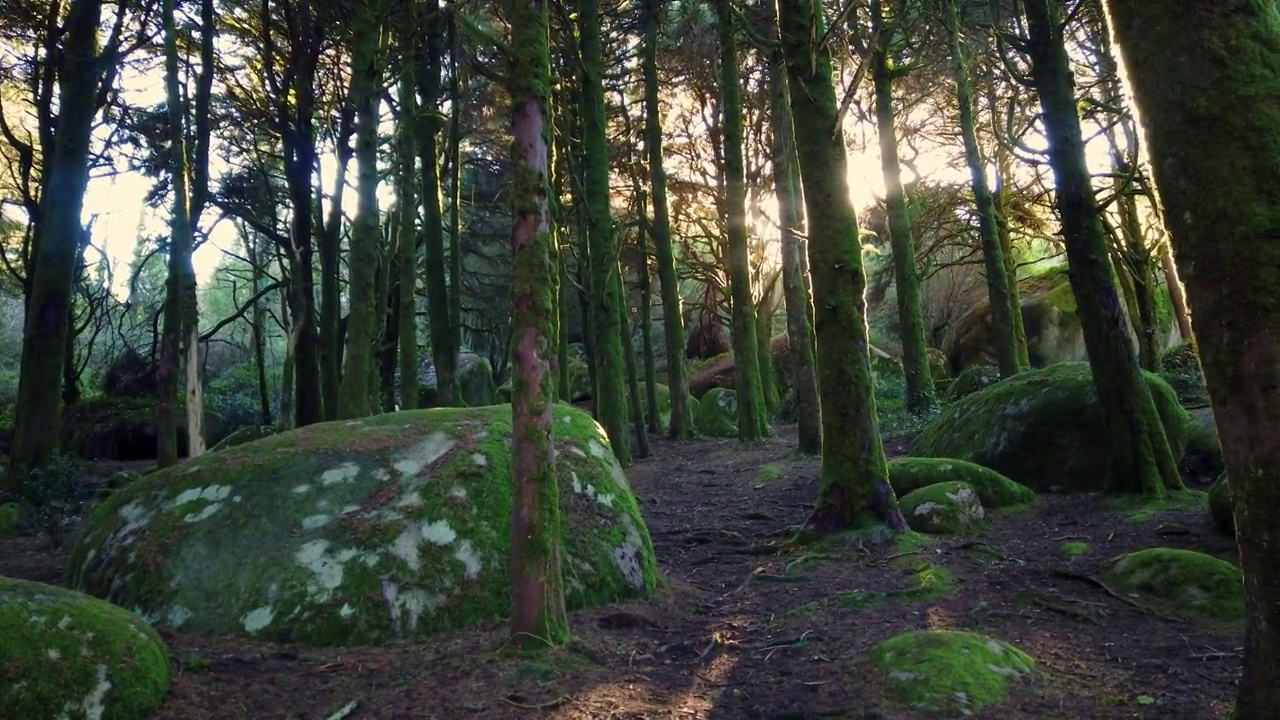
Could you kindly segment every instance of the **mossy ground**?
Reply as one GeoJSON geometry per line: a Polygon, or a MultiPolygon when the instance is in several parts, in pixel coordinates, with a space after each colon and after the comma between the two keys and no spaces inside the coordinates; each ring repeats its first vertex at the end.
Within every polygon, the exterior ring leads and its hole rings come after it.
{"type": "Polygon", "coordinates": [[[1113,558],[1104,569],[1103,578],[1120,591],[1134,594],[1170,614],[1186,618],[1203,617],[1221,621],[1238,622],[1244,619],[1244,591],[1241,570],[1230,563],[1206,554],[1187,550],[1164,548],[1151,548],[1113,558]]]}
{"type": "Polygon", "coordinates": [[[1013,481],[994,471],[979,465],[965,461],[942,458],[908,458],[897,458],[888,464],[890,482],[899,497],[928,486],[944,482],[957,481],[966,483],[976,492],[983,506],[988,509],[994,509],[1027,504],[1035,501],[1035,493],[1029,488],[1013,481]]]}
{"type": "Polygon", "coordinates": [[[0,693],[6,718],[67,718],[71,720],[141,720],[149,717],[162,703],[170,683],[170,666],[165,646],[153,629],[137,617],[113,605],[61,588],[0,577],[0,693]]]}
{"type": "Polygon", "coordinates": [[[1033,673],[1035,663],[1030,656],[1009,644],[973,633],[947,630],[928,630],[902,634],[880,643],[871,653],[875,665],[888,679],[890,692],[896,699],[913,707],[939,711],[971,711],[1004,702],[1012,679],[1033,673]]]}
{"type": "Polygon", "coordinates": [[[1160,498],[1154,499],[1139,495],[1115,495],[1104,498],[1103,505],[1106,509],[1125,511],[1129,519],[1136,522],[1145,522],[1163,513],[1205,506],[1208,500],[1205,492],[1196,490],[1186,490],[1171,492],[1160,498]]]}
{"type": "Polygon", "coordinates": [[[0,504],[0,538],[13,536],[17,532],[19,523],[21,516],[21,510],[18,504],[14,503],[0,504]]]}
{"type": "Polygon", "coordinates": [[[1090,544],[1086,542],[1076,541],[1069,541],[1063,543],[1060,548],[1062,555],[1068,558],[1076,558],[1087,554],[1090,550],[1090,544]]]}

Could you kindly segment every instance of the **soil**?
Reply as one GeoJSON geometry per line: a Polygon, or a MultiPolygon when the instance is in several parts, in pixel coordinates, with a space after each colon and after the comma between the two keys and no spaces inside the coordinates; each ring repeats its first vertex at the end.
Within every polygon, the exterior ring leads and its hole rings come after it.
{"type": "MultiPolygon", "coordinates": [[[[1207,720],[1228,717],[1240,668],[1240,629],[1169,619],[1094,581],[1103,563],[1118,554],[1155,546],[1195,549],[1234,561],[1234,542],[1215,531],[1204,508],[1142,513],[1110,509],[1096,496],[1043,496],[1035,509],[995,517],[988,531],[973,538],[941,538],[932,547],[861,547],[844,542],[797,550],[786,542],[806,518],[816,494],[819,460],[797,457],[794,426],[778,426],[778,437],[746,447],[734,441],[653,442],[654,454],[627,471],[645,514],[665,578],[660,595],[644,602],[570,614],[575,640],[566,648],[535,656],[506,650],[502,623],[384,648],[335,649],[285,646],[166,633],[174,667],[173,687],[159,717],[167,720],[244,719],[554,718],[558,719],[919,718],[944,717],[887,701],[865,657],[877,642],[904,631],[934,627],[971,630],[1014,643],[1039,661],[1033,678],[1017,682],[1007,703],[973,713],[979,718],[1146,718],[1207,720]],[[955,576],[949,593],[919,592],[921,576],[944,577],[955,576]],[[1061,548],[1065,542],[1089,543],[1088,553],[1070,559],[1061,548]]],[[[34,536],[0,541],[0,575],[61,583],[65,556],[34,536]]],[[[903,455],[905,441],[888,441],[890,455],[903,455]]]]}

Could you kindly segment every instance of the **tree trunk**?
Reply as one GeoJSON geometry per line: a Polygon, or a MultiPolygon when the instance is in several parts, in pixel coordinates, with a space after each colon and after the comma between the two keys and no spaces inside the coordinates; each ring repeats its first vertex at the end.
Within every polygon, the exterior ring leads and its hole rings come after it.
{"type": "MultiPolygon", "coordinates": [[[[644,395],[640,387],[638,370],[632,341],[633,335],[628,316],[628,310],[625,303],[620,309],[619,321],[624,335],[624,356],[627,375],[628,404],[630,424],[636,435],[635,457],[642,458],[648,457],[650,453],[649,441],[644,418],[644,395]]],[[[625,288],[620,288],[619,293],[620,297],[626,298],[625,288]]],[[[621,283],[621,273],[617,282],[621,283]]]]}
{"type": "Polygon", "coordinates": [[[616,456],[623,467],[630,465],[631,454],[628,434],[625,367],[619,311],[622,304],[618,283],[617,243],[612,226],[609,187],[609,151],[605,126],[606,117],[603,87],[603,65],[601,35],[600,0],[582,0],[578,3],[579,15],[578,22],[583,73],[581,121],[583,127],[585,200],[590,251],[591,283],[598,290],[590,296],[593,321],[592,356],[596,369],[597,389],[594,397],[597,418],[606,431],[616,456]]]}
{"type": "Polygon", "coordinates": [[[458,56],[459,42],[457,36],[455,12],[449,12],[448,17],[448,36],[450,59],[450,115],[448,149],[451,179],[450,186],[451,199],[450,208],[450,224],[449,324],[452,333],[451,344],[456,354],[462,350],[462,277],[463,267],[460,246],[461,218],[460,214],[461,192],[461,108],[462,104],[461,63],[458,56]]]}
{"type": "Polygon", "coordinates": [[[730,0],[715,0],[720,58],[720,112],[726,193],[727,264],[732,302],[732,337],[734,352],[734,377],[738,417],[738,438],[744,442],[758,440],[770,434],[761,376],[745,212],[746,190],[744,172],[741,92],[735,26],[730,0]]]}
{"type": "MultiPolygon", "coordinates": [[[[264,316],[261,305],[261,299],[254,299],[251,311],[251,338],[256,374],[259,405],[259,424],[265,426],[273,424],[266,366],[264,333],[263,328],[264,316]]],[[[247,233],[241,233],[251,271],[251,291],[256,298],[260,290],[263,278],[256,238],[251,239],[247,233]]]]}
{"type": "Polygon", "coordinates": [[[818,40],[824,36],[821,4],[816,0],[778,0],[780,37],[787,69],[799,167],[808,219],[813,292],[821,301],[814,307],[819,381],[823,428],[823,450],[819,492],[815,509],[805,525],[808,533],[823,534],[883,523],[896,531],[908,530],[888,480],[887,466],[876,419],[865,314],[865,285],[855,212],[849,196],[843,133],[839,126],[829,45],[818,40]]]}
{"type": "Polygon", "coordinates": [[[1019,367],[1027,369],[1031,366],[1021,306],[1020,292],[1017,275],[1017,263],[1013,247],[1008,203],[1011,193],[1006,184],[1006,180],[1012,172],[1010,155],[998,141],[995,152],[997,173],[995,187],[993,193],[993,202],[1000,247],[1004,262],[1010,301],[1011,314],[1017,346],[1019,367]]]}
{"type": "Polygon", "coordinates": [[[657,384],[656,361],[652,337],[652,305],[651,280],[649,272],[647,237],[649,233],[649,223],[646,216],[647,211],[644,192],[639,188],[640,178],[633,173],[633,178],[636,189],[639,223],[637,242],[640,259],[637,271],[641,305],[639,322],[642,334],[642,350],[645,391],[646,423],[648,431],[656,434],[661,432],[657,394],[656,388],[657,384]]]}
{"type": "Polygon", "coordinates": [[[895,74],[891,68],[888,49],[897,29],[886,30],[881,0],[871,0],[872,34],[877,40],[871,56],[871,70],[874,87],[877,126],[882,170],[886,191],[885,199],[895,275],[896,295],[903,350],[902,363],[906,387],[907,410],[915,415],[933,411],[937,405],[927,352],[921,283],[917,270],[915,244],[912,234],[906,195],[902,185],[892,93],[895,74]]]}
{"type": "Polygon", "coordinates": [[[1020,371],[1017,334],[1013,316],[1013,298],[997,225],[992,194],[988,185],[985,164],[978,145],[968,65],[962,44],[961,29],[955,0],[947,0],[948,31],[961,130],[979,224],[992,320],[992,337],[1001,377],[1008,378],[1020,371]]]}
{"type": "Polygon", "coordinates": [[[1172,312],[1179,329],[1182,340],[1194,348],[1197,346],[1191,318],[1191,314],[1187,303],[1185,287],[1179,274],[1173,252],[1172,250],[1162,253],[1161,264],[1170,294],[1172,312]]]}
{"type": "Polygon", "coordinates": [[[756,331],[757,353],[766,418],[772,417],[782,404],[772,354],[772,334],[773,320],[776,313],[778,302],[776,295],[778,280],[775,275],[773,281],[769,287],[763,289],[763,294],[754,310],[756,331]]]}
{"type": "Polygon", "coordinates": [[[374,343],[377,336],[382,307],[378,301],[377,274],[381,236],[377,196],[378,174],[377,168],[379,107],[382,75],[378,59],[380,51],[380,22],[373,7],[361,7],[353,21],[354,43],[351,62],[353,96],[356,115],[357,205],[349,253],[348,322],[337,419],[361,418],[370,414],[370,380],[373,369],[374,343]]]}
{"type": "Polygon", "coordinates": [[[662,155],[662,133],[656,63],[656,56],[661,27],[662,0],[644,0],[645,31],[642,58],[646,117],[645,138],[653,208],[653,218],[649,228],[653,242],[660,286],[668,382],[671,406],[670,438],[684,441],[693,435],[691,408],[689,397],[687,369],[683,356],[686,340],[683,322],[679,281],[676,273],[671,238],[665,172],[662,155]]]}
{"type": "Polygon", "coordinates": [[[415,72],[416,54],[416,38],[407,32],[402,39],[405,56],[402,63],[399,91],[402,108],[397,129],[397,153],[398,167],[396,184],[398,215],[398,313],[399,317],[398,338],[399,351],[398,360],[401,410],[417,409],[419,399],[419,372],[416,299],[417,277],[417,209],[415,187],[415,165],[417,113],[415,72]]]}
{"type": "MultiPolygon", "coordinates": [[[[349,84],[347,96],[342,105],[337,142],[337,171],[328,216],[320,230],[318,246],[321,276],[319,319],[319,361],[321,389],[326,420],[334,420],[337,411],[343,353],[340,326],[341,318],[340,259],[348,167],[354,152],[351,141],[355,131],[354,114],[355,88],[349,84]]],[[[358,82],[353,76],[351,83],[358,82]]]]}
{"type": "Polygon", "coordinates": [[[1280,273],[1280,217],[1275,210],[1275,190],[1280,184],[1280,139],[1275,99],[1280,91],[1280,58],[1275,41],[1280,35],[1280,8],[1274,0],[1139,0],[1108,0],[1107,7],[1145,128],[1153,173],[1178,263],[1200,328],[1212,328],[1200,338],[1200,355],[1225,458],[1245,588],[1246,617],[1243,667],[1233,719],[1260,720],[1273,717],[1280,702],[1280,531],[1276,509],[1280,504],[1280,387],[1275,380],[1280,361],[1280,306],[1274,280],[1280,273]]]}
{"type": "Polygon", "coordinates": [[[1065,40],[1056,0],[1027,0],[1024,4],[1029,33],[1028,50],[1032,65],[1032,77],[1040,100],[1054,178],[1055,198],[1069,265],[1069,280],[1076,302],[1095,386],[1108,431],[1109,448],[1119,484],[1110,491],[1141,492],[1155,496],[1183,488],[1178,467],[1148,387],[1143,378],[1126,325],[1087,164],[1065,40]]]}
{"type": "Polygon", "coordinates": [[[792,381],[794,389],[800,453],[816,455],[822,451],[822,423],[815,366],[813,331],[811,320],[813,304],[806,281],[801,236],[804,232],[803,211],[795,153],[795,142],[782,55],[780,51],[773,53],[769,70],[771,91],[771,118],[774,132],[772,149],[775,193],[778,202],[783,290],[792,381]]]}
{"type": "Polygon", "coordinates": [[[550,289],[552,276],[550,219],[548,209],[549,130],[546,119],[550,85],[548,16],[541,0],[518,0],[511,5],[513,63],[510,72],[514,110],[513,131],[516,150],[514,181],[515,222],[512,235],[513,257],[512,311],[513,348],[512,441],[514,500],[512,514],[512,640],[522,647],[539,648],[560,645],[569,639],[561,563],[560,504],[555,464],[553,412],[555,365],[551,336],[555,309],[550,289]]]}
{"type": "Polygon", "coordinates": [[[440,182],[437,138],[441,126],[435,115],[440,93],[443,49],[442,14],[438,0],[428,0],[423,20],[427,28],[424,54],[419,58],[421,71],[418,82],[424,120],[422,130],[418,138],[418,150],[422,167],[422,195],[421,204],[424,209],[424,266],[428,316],[433,363],[436,370],[438,402],[441,406],[454,406],[462,404],[456,377],[458,351],[454,344],[455,335],[450,322],[450,301],[447,282],[442,213],[440,206],[440,182]]]}
{"type": "Polygon", "coordinates": [[[61,428],[60,396],[74,280],[82,231],[81,218],[89,171],[89,146],[100,76],[97,36],[102,7],[102,0],[80,0],[70,3],[64,22],[62,52],[58,68],[59,102],[53,158],[46,158],[40,204],[41,227],[30,274],[31,293],[24,328],[15,429],[6,481],[7,491],[18,496],[28,471],[46,465],[56,451],[61,428]]]}

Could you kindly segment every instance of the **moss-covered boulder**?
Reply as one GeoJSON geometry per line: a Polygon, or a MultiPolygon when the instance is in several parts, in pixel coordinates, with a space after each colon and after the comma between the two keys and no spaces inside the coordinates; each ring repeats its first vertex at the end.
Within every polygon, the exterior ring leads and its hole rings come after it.
{"type": "Polygon", "coordinates": [[[1226,476],[1224,474],[1212,484],[1208,492],[1208,507],[1215,526],[1225,534],[1234,536],[1235,532],[1234,525],[1234,512],[1231,493],[1226,476]]]}
{"type": "Polygon", "coordinates": [[[1208,414],[1196,413],[1188,427],[1187,440],[1181,463],[1184,472],[1194,478],[1213,478],[1219,476],[1225,468],[1220,442],[1213,417],[1208,414]]]}
{"type": "Polygon", "coordinates": [[[276,427],[269,425],[252,425],[237,429],[211,448],[209,452],[217,452],[249,443],[275,434],[280,430],[276,427]]]}
{"type": "Polygon", "coordinates": [[[571,357],[569,363],[569,376],[570,402],[576,402],[591,398],[593,393],[589,368],[585,360],[579,358],[571,357]]]}
{"type": "Polygon", "coordinates": [[[974,488],[963,482],[954,481],[933,484],[905,494],[899,500],[902,512],[912,530],[928,534],[946,534],[959,535],[972,533],[982,528],[987,520],[985,510],[974,488]]]}
{"type": "Polygon", "coordinates": [[[1101,577],[1119,591],[1133,595],[1169,614],[1187,618],[1202,617],[1225,621],[1239,621],[1244,619],[1244,590],[1241,570],[1228,562],[1203,553],[1179,549],[1152,548],[1116,557],[1108,562],[1101,577]]]}
{"type": "MultiPolygon", "coordinates": [[[[958,401],[929,423],[914,440],[910,453],[915,456],[961,459],[983,465],[1039,492],[1091,492],[1124,485],[1113,474],[1108,448],[1108,437],[1088,363],[1063,363],[1039,370],[1024,372],[958,401]]],[[[1190,417],[1167,384],[1151,373],[1144,373],[1175,456],[1180,456],[1185,446],[1190,417]]]]}
{"type": "Polygon", "coordinates": [[[21,517],[21,510],[19,504],[10,502],[11,503],[0,504],[0,538],[6,538],[11,537],[17,534],[21,517]]]}
{"type": "MultiPolygon", "coordinates": [[[[124,461],[148,460],[157,458],[157,429],[155,404],[152,398],[103,396],[79,401],[66,408],[62,424],[61,447],[64,452],[86,459],[124,461]]],[[[205,414],[205,436],[219,441],[222,437],[220,418],[210,412],[205,414]]],[[[178,452],[185,456],[188,445],[184,410],[179,408],[178,452]]]]}
{"type": "Polygon", "coordinates": [[[462,399],[468,407],[478,407],[492,405],[497,402],[497,388],[492,367],[488,359],[472,353],[462,353],[458,359],[457,380],[462,399]]]}
{"type": "Polygon", "coordinates": [[[113,605],[76,592],[44,584],[0,577],[0,697],[5,717],[30,719],[43,718],[65,718],[69,720],[143,720],[159,708],[168,690],[170,678],[167,650],[155,631],[141,619],[113,605]]]}
{"type": "Polygon", "coordinates": [[[738,411],[735,391],[723,388],[713,388],[704,395],[698,403],[694,417],[696,427],[699,433],[705,436],[720,438],[732,438],[738,436],[738,411]]]}
{"type": "Polygon", "coordinates": [[[975,491],[984,508],[994,509],[1031,503],[1035,501],[1035,494],[1032,490],[988,468],[970,462],[945,458],[908,458],[893,459],[888,465],[890,482],[896,494],[901,497],[920,489],[945,482],[957,481],[965,483],[975,491]]]}
{"type": "Polygon", "coordinates": [[[974,633],[946,630],[922,630],[899,635],[882,642],[872,650],[872,661],[887,681],[889,695],[899,702],[924,710],[966,715],[982,708],[1000,703],[1006,699],[1011,682],[1034,671],[1034,659],[1010,644],[974,633]]]}
{"type": "MultiPolygon", "coordinates": [[[[119,492],[95,509],[70,557],[68,576],[75,587],[133,610],[157,625],[199,635],[235,634],[273,641],[323,645],[373,645],[505,617],[510,601],[511,416],[508,405],[479,408],[442,408],[385,414],[360,420],[317,424],[204,457],[153,474],[119,492]]],[[[563,566],[570,609],[648,594],[656,585],[656,567],[651,543],[635,499],[599,425],[584,411],[556,404],[554,414],[564,548],[563,566]]]]}
{"type": "Polygon", "coordinates": [[[953,401],[969,396],[1001,381],[999,370],[996,366],[987,364],[978,364],[966,367],[947,387],[945,395],[946,399],[953,401]]]}

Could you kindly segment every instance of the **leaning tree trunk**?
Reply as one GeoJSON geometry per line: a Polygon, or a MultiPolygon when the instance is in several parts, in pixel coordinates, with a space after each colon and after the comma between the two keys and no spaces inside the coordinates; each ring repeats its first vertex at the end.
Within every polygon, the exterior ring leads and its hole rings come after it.
{"type": "Polygon", "coordinates": [[[602,30],[599,0],[583,0],[577,6],[583,76],[581,119],[584,142],[584,185],[592,287],[597,290],[590,296],[593,321],[592,346],[597,385],[594,397],[596,416],[606,431],[619,462],[625,467],[630,464],[631,456],[628,433],[625,366],[619,310],[623,301],[619,295],[617,244],[612,225],[609,189],[609,152],[606,131],[606,117],[603,86],[602,30]]]}
{"type": "Polygon", "coordinates": [[[1245,587],[1246,616],[1243,669],[1233,719],[1260,720],[1273,717],[1280,704],[1280,544],[1280,483],[1280,389],[1275,373],[1280,364],[1280,298],[1274,278],[1280,277],[1280,219],[1275,192],[1280,186],[1280,114],[1276,100],[1280,93],[1280,5],[1274,0],[1107,0],[1107,8],[1145,128],[1153,173],[1178,263],[1200,328],[1212,328],[1200,338],[1200,355],[1224,452],[1245,587]]]}
{"type": "Polygon", "coordinates": [[[550,89],[548,14],[541,0],[518,0],[511,5],[512,61],[510,76],[516,156],[513,187],[515,219],[512,235],[513,259],[512,305],[513,363],[512,415],[513,419],[512,463],[514,500],[512,514],[512,636],[517,645],[536,649],[562,644],[569,639],[561,563],[559,490],[556,477],[553,414],[555,365],[551,334],[555,312],[552,294],[551,230],[548,208],[549,128],[546,120],[550,89]]]}
{"type": "Polygon", "coordinates": [[[18,496],[29,470],[46,465],[57,449],[61,426],[60,394],[67,334],[70,330],[70,311],[82,229],[81,216],[88,182],[90,141],[100,75],[97,35],[102,9],[102,0],[81,0],[70,4],[63,24],[62,54],[58,69],[59,111],[52,158],[46,158],[39,214],[43,219],[30,274],[30,294],[24,328],[15,429],[5,490],[18,496]]]}
{"type": "Polygon", "coordinates": [[[1193,348],[1197,347],[1190,311],[1187,303],[1185,287],[1178,271],[1175,259],[1171,251],[1166,251],[1161,254],[1161,265],[1170,295],[1173,316],[1178,327],[1182,339],[1193,348]]]}
{"type": "Polygon", "coordinates": [[[746,223],[746,189],[744,173],[741,93],[734,19],[730,0],[715,0],[720,53],[721,133],[724,159],[728,269],[730,283],[735,392],[737,400],[738,438],[743,441],[757,440],[770,434],[760,367],[746,223]]]}
{"type": "Polygon", "coordinates": [[[380,101],[381,72],[379,66],[380,24],[372,6],[364,6],[354,20],[354,45],[352,58],[353,90],[356,113],[357,206],[349,252],[349,304],[346,343],[338,406],[337,419],[359,418],[370,414],[370,380],[373,367],[373,353],[382,308],[378,300],[377,276],[381,236],[377,198],[378,107],[380,101]]]}
{"type": "Polygon", "coordinates": [[[778,0],[780,38],[788,73],[792,114],[810,238],[809,254],[814,296],[822,299],[814,308],[823,431],[823,450],[819,492],[815,509],[805,525],[809,533],[820,534],[883,523],[897,531],[908,530],[890,482],[876,418],[865,313],[865,285],[855,212],[849,196],[843,131],[839,127],[829,45],[818,40],[824,36],[821,3],[816,0],[778,0]]]}
{"type": "Polygon", "coordinates": [[[956,4],[958,0],[947,0],[948,31],[959,115],[959,120],[978,218],[991,311],[994,348],[1001,377],[1008,378],[1020,371],[1017,333],[1013,315],[1013,298],[996,220],[994,201],[987,180],[985,166],[978,143],[967,57],[963,49],[960,23],[956,4]]]}
{"type": "Polygon", "coordinates": [[[662,155],[662,131],[660,114],[656,57],[661,25],[662,0],[644,0],[645,31],[642,58],[646,117],[645,137],[653,207],[653,217],[650,228],[660,285],[668,382],[671,406],[670,437],[676,440],[689,439],[693,434],[687,371],[683,355],[686,342],[678,277],[676,273],[671,238],[665,172],[662,155]]]}
{"type": "Polygon", "coordinates": [[[1055,184],[1055,202],[1060,217],[1069,270],[1069,280],[1076,302],[1093,378],[1106,425],[1111,462],[1118,485],[1108,490],[1146,493],[1155,496],[1184,487],[1161,420],[1134,351],[1114,279],[1108,247],[1088,169],[1069,60],[1057,0],[1026,0],[1024,4],[1029,34],[1027,46],[1032,66],[1032,78],[1039,96],[1055,184]]]}
{"type": "Polygon", "coordinates": [[[804,219],[797,167],[795,143],[782,55],[779,50],[773,54],[769,70],[771,91],[771,118],[774,132],[772,149],[775,193],[778,202],[783,288],[792,384],[795,392],[795,411],[798,427],[800,453],[817,456],[822,450],[822,426],[814,354],[813,328],[810,321],[814,309],[806,279],[803,258],[805,251],[802,240],[804,219]]]}
{"type": "Polygon", "coordinates": [[[422,132],[418,138],[418,149],[422,166],[422,196],[424,240],[424,269],[433,364],[436,370],[438,403],[443,406],[462,405],[456,375],[458,350],[454,343],[455,334],[451,326],[450,300],[447,285],[442,212],[440,205],[440,185],[437,139],[440,127],[435,113],[441,86],[443,26],[440,21],[442,11],[437,0],[429,0],[425,10],[426,35],[425,52],[419,59],[423,71],[418,78],[424,121],[422,132]]]}
{"type": "Polygon", "coordinates": [[[917,267],[915,247],[908,210],[906,194],[902,185],[892,93],[895,73],[891,67],[888,51],[894,33],[885,30],[880,0],[871,0],[873,33],[878,40],[871,56],[871,71],[873,80],[881,165],[886,191],[885,199],[894,268],[899,322],[903,349],[902,362],[906,387],[906,405],[911,414],[922,414],[934,410],[937,405],[927,352],[921,283],[917,267]]]}

